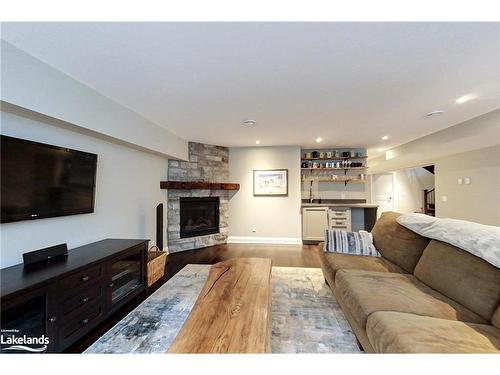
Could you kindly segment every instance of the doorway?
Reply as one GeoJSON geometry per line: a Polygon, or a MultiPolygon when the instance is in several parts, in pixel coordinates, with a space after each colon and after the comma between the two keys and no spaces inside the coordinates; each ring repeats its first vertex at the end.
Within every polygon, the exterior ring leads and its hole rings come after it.
{"type": "Polygon", "coordinates": [[[378,205],[377,214],[378,218],[383,212],[390,211],[394,210],[394,177],[393,173],[387,173],[385,174],[376,174],[372,176],[372,186],[371,190],[372,192],[372,202],[378,205]]]}
{"type": "Polygon", "coordinates": [[[384,212],[389,211],[394,211],[405,214],[408,213],[423,213],[428,215],[435,216],[436,209],[435,202],[435,175],[434,164],[427,166],[403,169],[381,174],[372,175],[372,202],[379,206],[377,211],[378,217],[384,212]]]}

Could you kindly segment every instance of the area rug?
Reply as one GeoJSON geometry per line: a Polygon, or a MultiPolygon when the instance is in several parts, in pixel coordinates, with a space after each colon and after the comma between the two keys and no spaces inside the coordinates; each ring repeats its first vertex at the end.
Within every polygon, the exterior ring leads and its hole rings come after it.
{"type": "MultiPolygon", "coordinates": [[[[321,270],[316,268],[272,267],[272,353],[360,353],[352,331],[332,293],[325,283],[321,270]]],[[[186,320],[207,278],[210,266],[190,264],[184,268],[88,348],[84,353],[125,353],[129,354],[152,353],[165,353],[186,320]]]]}

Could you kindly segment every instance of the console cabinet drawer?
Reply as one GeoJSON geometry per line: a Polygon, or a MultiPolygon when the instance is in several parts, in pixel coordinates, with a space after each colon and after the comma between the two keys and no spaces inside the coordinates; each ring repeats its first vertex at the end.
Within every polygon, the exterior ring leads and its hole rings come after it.
{"type": "Polygon", "coordinates": [[[62,301],[59,305],[60,312],[59,315],[65,319],[70,319],[78,314],[88,306],[96,303],[104,301],[104,287],[101,282],[97,282],[92,285],[90,285],[77,294],[73,295],[62,301]]]}
{"type": "Polygon", "coordinates": [[[101,321],[101,319],[104,315],[104,305],[100,300],[99,302],[89,306],[74,317],[65,322],[61,330],[60,341],[63,347],[67,346],[68,344],[76,341],[101,321]]]}
{"type": "Polygon", "coordinates": [[[330,216],[334,218],[347,218],[349,215],[351,213],[346,210],[330,210],[330,216]]]}
{"type": "Polygon", "coordinates": [[[341,222],[335,221],[330,223],[330,228],[348,228],[350,225],[346,222],[341,222]]]}
{"type": "Polygon", "coordinates": [[[58,284],[61,289],[62,295],[74,294],[75,290],[79,290],[87,287],[91,284],[99,280],[104,276],[105,268],[105,264],[100,264],[95,266],[94,266],[78,272],[72,275],[59,280],[58,284]]]}
{"type": "Polygon", "coordinates": [[[346,217],[330,217],[330,223],[339,223],[344,224],[348,221],[346,217]]]}
{"type": "Polygon", "coordinates": [[[347,231],[351,231],[351,228],[349,226],[345,225],[337,225],[335,226],[331,226],[331,230],[332,229],[347,231]]]}

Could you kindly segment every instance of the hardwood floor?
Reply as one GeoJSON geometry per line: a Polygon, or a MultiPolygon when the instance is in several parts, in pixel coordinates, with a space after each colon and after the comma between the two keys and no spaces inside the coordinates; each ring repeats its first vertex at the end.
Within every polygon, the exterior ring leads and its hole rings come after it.
{"type": "Polygon", "coordinates": [[[254,257],[271,258],[273,266],[292,267],[301,267],[320,268],[317,245],[278,245],[256,244],[226,244],[211,247],[169,254],[166,269],[165,281],[169,279],[182,269],[186,264],[212,264],[236,257],[254,257]]]}
{"type": "Polygon", "coordinates": [[[255,257],[270,258],[272,261],[272,266],[291,267],[302,267],[319,268],[320,266],[317,245],[276,245],[254,244],[226,244],[221,245],[169,254],[164,277],[149,288],[147,294],[139,296],[116,312],[112,318],[97,327],[67,350],[64,352],[71,353],[81,353],[106,332],[122,319],[143,301],[152,293],[188,264],[213,264],[236,257],[255,257]]]}

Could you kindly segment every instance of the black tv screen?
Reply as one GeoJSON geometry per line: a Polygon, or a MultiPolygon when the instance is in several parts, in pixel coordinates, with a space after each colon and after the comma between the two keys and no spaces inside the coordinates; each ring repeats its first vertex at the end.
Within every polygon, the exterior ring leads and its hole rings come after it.
{"type": "Polygon", "coordinates": [[[90,213],[94,212],[94,202],[97,158],[95,154],[20,139],[1,135],[1,223],[79,214],[90,213]]]}

